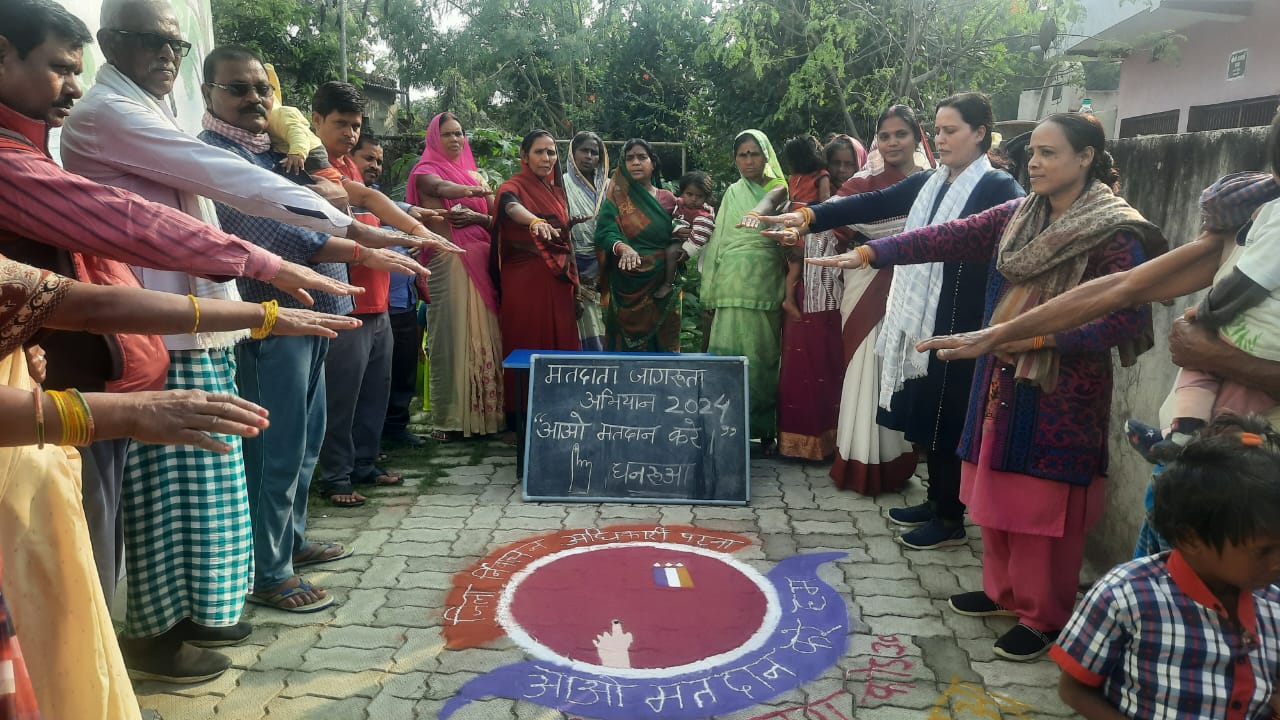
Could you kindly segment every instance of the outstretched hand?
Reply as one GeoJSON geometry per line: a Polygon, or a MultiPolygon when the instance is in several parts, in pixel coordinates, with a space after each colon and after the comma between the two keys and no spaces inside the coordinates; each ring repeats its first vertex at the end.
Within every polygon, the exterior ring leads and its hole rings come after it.
{"type": "Polygon", "coordinates": [[[416,275],[427,276],[431,273],[423,266],[412,258],[389,249],[369,249],[361,256],[359,264],[370,269],[390,272],[403,275],[416,275]]]}
{"type": "Polygon", "coordinates": [[[779,225],[789,228],[799,228],[806,225],[805,216],[798,212],[790,212],[777,215],[766,215],[759,218],[762,224],[779,225]]]}
{"type": "Polygon", "coordinates": [[[994,327],[976,331],[943,336],[935,336],[916,344],[916,350],[923,353],[932,350],[936,350],[938,359],[944,361],[968,359],[976,358],[994,351],[996,346],[994,327]]]}
{"type": "Polygon", "coordinates": [[[231,393],[210,393],[200,390],[170,390],[154,392],[138,392],[119,395],[121,401],[112,403],[121,414],[116,420],[123,423],[129,436],[145,443],[192,445],[215,453],[224,454],[231,450],[228,444],[214,438],[213,434],[253,437],[268,426],[267,410],[231,393]]]}
{"type": "Polygon", "coordinates": [[[359,319],[340,315],[321,313],[308,310],[282,307],[278,312],[271,334],[281,336],[298,336],[313,335],[335,339],[338,330],[350,330],[360,327],[362,323],[359,319]]]}
{"type": "Polygon", "coordinates": [[[841,254],[821,257],[805,258],[805,262],[812,265],[848,269],[859,269],[868,267],[870,263],[875,261],[875,251],[868,246],[863,246],[866,250],[866,256],[856,251],[852,251],[841,254]]]}
{"type": "Polygon", "coordinates": [[[792,247],[799,246],[802,241],[802,237],[798,230],[791,228],[784,228],[779,230],[762,230],[760,235],[774,240],[784,247],[792,247]]]}
{"type": "Polygon", "coordinates": [[[529,230],[531,234],[543,240],[551,240],[560,237],[560,230],[549,223],[545,222],[539,222],[531,226],[529,230]]]}
{"type": "Polygon", "coordinates": [[[414,229],[412,236],[417,243],[413,245],[404,245],[405,247],[424,248],[430,248],[437,251],[457,254],[461,254],[466,251],[442,236],[435,233],[420,225],[414,229]]]}
{"type": "Polygon", "coordinates": [[[309,268],[285,260],[274,278],[270,280],[270,284],[308,306],[314,304],[314,300],[307,290],[315,290],[337,295],[353,295],[363,293],[363,288],[345,283],[319,273],[309,268]]]}

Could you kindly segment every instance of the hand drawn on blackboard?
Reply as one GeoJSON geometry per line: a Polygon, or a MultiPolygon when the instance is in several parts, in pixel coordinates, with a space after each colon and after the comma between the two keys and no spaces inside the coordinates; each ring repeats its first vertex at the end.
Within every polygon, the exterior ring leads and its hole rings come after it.
{"type": "Polygon", "coordinates": [[[570,480],[568,488],[568,494],[590,494],[593,465],[591,461],[581,457],[581,449],[579,443],[573,443],[570,460],[570,480]],[[585,482],[580,481],[585,474],[585,482]]]}
{"type": "Polygon", "coordinates": [[[609,630],[596,636],[593,643],[597,650],[599,656],[600,664],[607,667],[632,668],[629,650],[633,640],[632,634],[624,631],[621,621],[615,618],[609,630]]]}

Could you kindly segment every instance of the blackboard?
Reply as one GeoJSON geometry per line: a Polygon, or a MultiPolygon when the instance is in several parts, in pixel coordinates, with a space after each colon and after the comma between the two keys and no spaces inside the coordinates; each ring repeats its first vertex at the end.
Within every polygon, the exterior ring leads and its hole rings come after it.
{"type": "Polygon", "coordinates": [[[526,500],[696,503],[701,504],[746,504],[749,499],[749,449],[747,359],[743,357],[620,354],[538,355],[531,356],[525,450],[524,496],[526,500]]]}

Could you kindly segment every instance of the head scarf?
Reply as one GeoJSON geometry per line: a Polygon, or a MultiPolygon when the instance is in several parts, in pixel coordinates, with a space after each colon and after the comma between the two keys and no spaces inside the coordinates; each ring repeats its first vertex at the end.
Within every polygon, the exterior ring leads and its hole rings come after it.
{"type": "MultiPolygon", "coordinates": [[[[541,218],[560,231],[559,237],[548,240],[543,239],[523,227],[518,233],[533,243],[553,276],[565,278],[576,286],[579,282],[578,273],[568,227],[569,214],[566,194],[562,185],[562,174],[557,163],[545,179],[537,177],[530,167],[526,159],[521,157],[521,171],[500,185],[497,192],[499,198],[509,192],[514,194],[528,211],[541,218]]],[[[495,231],[500,239],[509,230],[504,222],[495,222],[495,231]]],[[[502,243],[496,241],[493,246],[495,254],[502,243]]]]}
{"type": "Polygon", "coordinates": [[[846,140],[850,143],[854,151],[856,166],[854,172],[855,174],[862,170],[866,164],[868,159],[868,154],[863,144],[855,138],[846,134],[837,134],[833,140],[837,140],[841,139],[846,140]]]}
{"type": "Polygon", "coordinates": [[[748,129],[735,136],[735,144],[745,135],[751,136],[760,147],[765,156],[764,181],[763,185],[770,186],[773,180],[779,180],[786,181],[780,162],[774,149],[766,135],[761,131],[754,129],[748,129]]]}
{"type": "MultiPolygon", "coordinates": [[[[424,140],[424,150],[418,162],[410,172],[406,188],[406,202],[416,205],[420,202],[415,180],[418,175],[433,174],[446,181],[465,186],[487,186],[480,174],[468,139],[464,133],[460,155],[456,160],[450,160],[443,149],[440,126],[448,118],[448,113],[439,113],[430,122],[424,140]]],[[[478,213],[489,214],[488,202],[484,196],[452,199],[452,204],[461,204],[478,213]]]]}
{"type": "MultiPolygon", "coordinates": [[[[1033,193],[1022,201],[1005,228],[997,251],[996,268],[1012,285],[994,308],[989,326],[1008,321],[1079,285],[1087,266],[1090,252],[1110,240],[1119,232],[1131,233],[1141,242],[1146,259],[1154,258],[1169,249],[1161,230],[1101,182],[1094,180],[1060,218],[1046,225],[1051,209],[1048,198],[1033,193]]],[[[1016,360],[1016,379],[1034,382],[1048,393],[1056,387],[1058,379],[1058,352],[1051,347],[1021,353],[1016,360]]],[[[1133,366],[1138,355],[1152,347],[1154,335],[1149,315],[1142,336],[1121,341],[1117,346],[1122,365],[1133,366]]]]}

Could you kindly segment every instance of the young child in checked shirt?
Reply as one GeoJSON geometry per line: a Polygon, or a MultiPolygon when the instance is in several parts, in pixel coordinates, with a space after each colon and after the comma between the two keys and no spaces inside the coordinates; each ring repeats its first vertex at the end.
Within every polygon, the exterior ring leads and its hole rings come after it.
{"type": "Polygon", "coordinates": [[[1049,654],[1063,669],[1058,690],[1064,701],[1088,720],[1212,718],[1231,720],[1268,720],[1274,716],[1272,700],[1280,667],[1280,589],[1273,584],[1280,580],[1280,436],[1258,419],[1224,415],[1205,428],[1156,479],[1150,523],[1172,543],[1174,550],[1116,566],[1088,592],[1049,654]]]}

